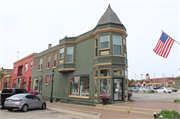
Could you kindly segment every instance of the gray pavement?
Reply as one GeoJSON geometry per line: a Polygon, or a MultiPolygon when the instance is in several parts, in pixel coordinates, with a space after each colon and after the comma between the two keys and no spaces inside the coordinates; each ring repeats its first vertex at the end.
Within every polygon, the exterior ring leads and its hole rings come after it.
{"type": "Polygon", "coordinates": [[[43,110],[36,109],[34,110],[29,110],[26,112],[22,112],[19,110],[14,110],[11,112],[6,109],[2,109],[1,111],[0,109],[0,119],[85,119],[87,118],[80,117],[73,115],[74,116],[66,114],[57,112],[58,111],[52,111],[47,109],[43,110]]]}
{"type": "Polygon", "coordinates": [[[156,94],[150,93],[133,93],[133,96],[130,98],[137,101],[139,100],[148,101],[154,101],[169,102],[173,102],[175,98],[176,99],[180,99],[180,91],[176,92],[173,92],[169,94],[170,93],[154,93],[156,94]]]}

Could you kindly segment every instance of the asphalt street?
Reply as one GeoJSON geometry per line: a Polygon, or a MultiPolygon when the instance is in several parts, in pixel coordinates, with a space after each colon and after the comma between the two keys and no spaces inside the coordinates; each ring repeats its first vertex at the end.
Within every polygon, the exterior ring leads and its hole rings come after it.
{"type": "Polygon", "coordinates": [[[60,113],[56,111],[52,111],[47,109],[43,110],[36,109],[34,110],[29,110],[26,112],[22,112],[19,110],[15,110],[15,109],[11,112],[6,109],[2,109],[1,111],[0,109],[0,119],[86,119],[81,117],[80,117],[72,115],[71,115],[60,113]]]}
{"type": "Polygon", "coordinates": [[[133,97],[132,95],[131,99],[135,100],[139,101],[137,100],[150,101],[156,101],[169,102],[173,102],[175,98],[176,99],[180,99],[180,91],[176,92],[173,92],[169,94],[170,93],[154,93],[156,94],[152,93],[133,93],[133,97]]]}

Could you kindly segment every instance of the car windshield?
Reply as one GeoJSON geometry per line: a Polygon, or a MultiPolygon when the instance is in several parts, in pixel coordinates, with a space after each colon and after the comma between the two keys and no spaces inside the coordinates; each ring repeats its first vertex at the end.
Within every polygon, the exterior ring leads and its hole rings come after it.
{"type": "Polygon", "coordinates": [[[11,98],[20,98],[25,95],[23,94],[17,94],[10,97],[11,98]]]}
{"type": "Polygon", "coordinates": [[[4,93],[12,93],[12,89],[5,89],[1,92],[4,93]]]}

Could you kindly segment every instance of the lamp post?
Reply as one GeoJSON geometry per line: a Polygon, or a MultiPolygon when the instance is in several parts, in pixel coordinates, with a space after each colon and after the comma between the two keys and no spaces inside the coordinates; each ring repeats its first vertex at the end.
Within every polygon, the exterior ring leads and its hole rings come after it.
{"type": "Polygon", "coordinates": [[[52,84],[51,89],[51,94],[50,103],[54,102],[53,101],[52,97],[53,93],[53,84],[54,80],[53,82],[54,72],[55,72],[53,68],[52,73],[52,82],[51,80],[52,84]]]}

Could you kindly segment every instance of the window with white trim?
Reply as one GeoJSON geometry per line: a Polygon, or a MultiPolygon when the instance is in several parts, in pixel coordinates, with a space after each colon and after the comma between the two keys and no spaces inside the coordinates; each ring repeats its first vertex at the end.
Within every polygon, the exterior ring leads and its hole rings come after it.
{"type": "Polygon", "coordinates": [[[104,49],[109,48],[109,35],[105,36],[101,36],[100,39],[101,49],[104,49]]]}
{"type": "Polygon", "coordinates": [[[39,61],[38,70],[42,70],[43,63],[43,59],[39,59],[39,61]]]}
{"type": "Polygon", "coordinates": [[[60,51],[60,58],[64,58],[64,48],[61,48],[60,51]]]}
{"type": "Polygon", "coordinates": [[[67,47],[67,62],[73,62],[73,47],[67,47]]]}
{"type": "Polygon", "coordinates": [[[25,66],[25,70],[23,71],[27,71],[28,69],[28,63],[26,63],[25,66]]]}
{"type": "Polygon", "coordinates": [[[122,55],[121,52],[122,43],[121,42],[121,36],[119,36],[113,35],[113,54],[116,55],[122,55]]]}

